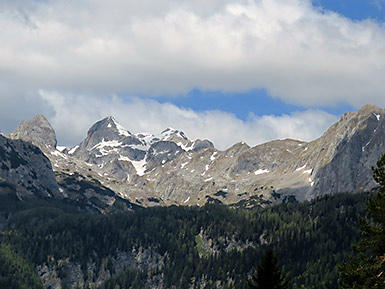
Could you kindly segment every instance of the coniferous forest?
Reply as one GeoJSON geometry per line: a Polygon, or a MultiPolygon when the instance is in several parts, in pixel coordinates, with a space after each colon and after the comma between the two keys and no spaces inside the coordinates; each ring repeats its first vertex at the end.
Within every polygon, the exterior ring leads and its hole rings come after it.
{"type": "MultiPolygon", "coordinates": [[[[84,287],[91,283],[94,288],[153,288],[159,286],[166,288],[248,288],[248,281],[267,248],[273,249],[285,275],[290,281],[290,288],[337,288],[339,273],[339,265],[346,261],[353,252],[352,245],[358,241],[360,229],[358,215],[365,216],[365,201],[368,197],[367,193],[355,194],[337,194],[302,203],[288,203],[263,208],[257,207],[251,209],[237,208],[220,205],[207,205],[203,207],[159,207],[140,209],[130,212],[119,212],[102,215],[86,212],[61,203],[52,204],[48,201],[26,202],[21,203],[10,195],[2,195],[2,213],[1,258],[7,258],[26,271],[17,279],[28,284],[38,284],[31,268],[56,264],[60,279],[65,280],[69,273],[68,266],[60,268],[60,260],[67,260],[80,265],[82,272],[87,272],[90,265],[94,266],[94,272],[108,272],[109,278],[99,283],[97,274],[84,274],[84,287]],[[126,263],[121,269],[115,264],[122,252],[135,253],[142,252],[141,257],[150,260],[137,266],[126,263]],[[8,255],[13,253],[18,258],[13,258],[8,255]]],[[[0,281],[7,285],[13,278],[2,275],[0,281]]],[[[41,284],[32,286],[5,288],[40,288],[41,284]]]]}

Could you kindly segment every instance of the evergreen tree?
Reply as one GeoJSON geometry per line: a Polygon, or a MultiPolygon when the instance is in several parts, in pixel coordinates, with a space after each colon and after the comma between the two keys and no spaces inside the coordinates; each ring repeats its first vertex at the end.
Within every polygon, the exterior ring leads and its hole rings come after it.
{"type": "Polygon", "coordinates": [[[21,256],[14,251],[10,245],[4,243],[0,243],[0,288],[15,289],[44,289],[39,278],[34,270],[32,265],[26,260],[21,256]]]}
{"type": "Polygon", "coordinates": [[[341,273],[342,281],[339,288],[343,289],[348,288],[358,289],[375,288],[385,288],[385,154],[383,154],[377,164],[377,166],[372,168],[374,180],[381,186],[377,194],[371,199],[367,200],[367,209],[370,219],[364,218],[360,218],[361,232],[362,240],[357,244],[355,248],[359,256],[353,258],[350,262],[342,267],[341,273]]]}
{"type": "Polygon", "coordinates": [[[285,289],[289,287],[289,282],[285,280],[285,279],[278,264],[278,261],[272,249],[268,249],[265,253],[260,264],[257,269],[257,270],[252,276],[248,283],[250,289],[285,289]]]}

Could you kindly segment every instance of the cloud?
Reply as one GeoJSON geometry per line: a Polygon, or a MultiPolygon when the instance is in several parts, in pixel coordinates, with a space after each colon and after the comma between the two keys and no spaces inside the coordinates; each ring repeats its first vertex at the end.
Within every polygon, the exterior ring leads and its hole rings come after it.
{"type": "Polygon", "coordinates": [[[377,11],[382,11],[383,5],[385,2],[384,0],[373,0],[369,2],[369,4],[374,6],[379,10],[377,11]]]}
{"type": "Polygon", "coordinates": [[[59,144],[74,145],[78,143],[86,136],[86,132],[91,125],[98,120],[110,115],[114,116],[120,123],[133,133],[146,132],[158,134],[167,127],[172,127],[183,130],[190,139],[206,138],[214,142],[217,148],[225,149],[237,142],[243,141],[253,146],[260,143],[279,138],[297,138],[309,141],[318,137],[336,120],[336,116],[317,110],[310,110],[279,116],[266,116],[260,117],[252,115],[245,121],[239,119],[232,114],[216,111],[209,111],[199,112],[189,109],[181,108],[169,103],[162,104],[154,100],[148,99],[133,98],[128,101],[118,96],[112,96],[108,98],[97,98],[85,95],[63,95],[54,92],[40,91],[41,99],[52,109],[48,117],[57,132],[59,144]]]}
{"type": "Polygon", "coordinates": [[[256,88],[266,88],[272,96],[289,103],[305,106],[330,105],[345,102],[357,107],[369,102],[385,105],[384,91],[385,59],[382,54],[385,49],[385,28],[383,24],[370,21],[353,21],[340,15],[314,8],[309,0],[233,0],[197,1],[169,0],[149,1],[103,0],[33,1],[1,1],[0,25],[7,28],[0,31],[2,42],[0,49],[0,77],[9,89],[25,88],[25,91],[60,91],[64,93],[87,93],[95,95],[150,95],[183,94],[194,88],[202,90],[245,91],[256,88]]]}

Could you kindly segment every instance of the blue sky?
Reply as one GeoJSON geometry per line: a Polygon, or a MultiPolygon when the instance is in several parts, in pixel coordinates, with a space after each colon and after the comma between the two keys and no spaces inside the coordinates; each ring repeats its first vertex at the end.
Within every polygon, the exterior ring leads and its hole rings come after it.
{"type": "MultiPolygon", "coordinates": [[[[243,120],[247,120],[250,114],[259,115],[277,115],[288,114],[294,111],[305,111],[307,108],[284,102],[280,99],[274,98],[264,89],[255,89],[248,92],[238,93],[224,93],[220,91],[202,91],[196,88],[185,95],[179,97],[171,96],[162,96],[157,98],[160,103],[165,103],[170,102],[180,107],[189,108],[197,111],[214,110],[219,110],[235,114],[239,118],[243,120]]],[[[357,110],[352,106],[345,103],[341,103],[331,106],[318,106],[316,108],[338,116],[348,112],[357,110]]]]}
{"type": "Polygon", "coordinates": [[[381,0],[348,0],[340,0],[336,1],[330,0],[316,0],[312,2],[316,6],[333,11],[340,14],[352,19],[357,20],[364,20],[370,18],[382,22],[385,20],[385,1],[381,0]]]}
{"type": "Polygon", "coordinates": [[[343,113],[357,110],[366,103],[373,103],[385,108],[385,24],[385,0],[358,1],[298,0],[144,0],[140,1],[128,0],[95,1],[89,0],[47,1],[5,0],[0,2],[0,28],[2,43],[0,49],[0,131],[10,133],[20,122],[40,113],[45,115],[56,130],[59,144],[72,146],[80,142],[91,124],[111,114],[124,126],[134,133],[145,132],[156,134],[170,126],[182,130],[191,138],[209,138],[219,149],[224,149],[239,141],[245,141],[251,146],[274,139],[292,138],[310,141],[320,136],[343,113]]]}

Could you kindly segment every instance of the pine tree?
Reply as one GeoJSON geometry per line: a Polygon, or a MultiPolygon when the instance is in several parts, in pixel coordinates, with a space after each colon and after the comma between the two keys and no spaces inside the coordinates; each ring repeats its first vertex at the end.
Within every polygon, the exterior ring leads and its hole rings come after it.
{"type": "Polygon", "coordinates": [[[289,287],[289,283],[290,282],[286,281],[278,264],[278,261],[272,249],[268,249],[265,253],[260,264],[258,265],[257,270],[252,276],[248,283],[250,289],[285,289],[289,287]]]}
{"type": "Polygon", "coordinates": [[[362,240],[354,247],[359,255],[351,259],[350,262],[342,266],[341,273],[341,277],[342,281],[339,287],[340,289],[351,288],[356,289],[379,288],[385,288],[385,154],[383,154],[377,164],[377,166],[372,168],[374,180],[381,186],[377,194],[372,198],[368,200],[366,206],[370,219],[366,218],[360,218],[361,232],[362,240]]]}

